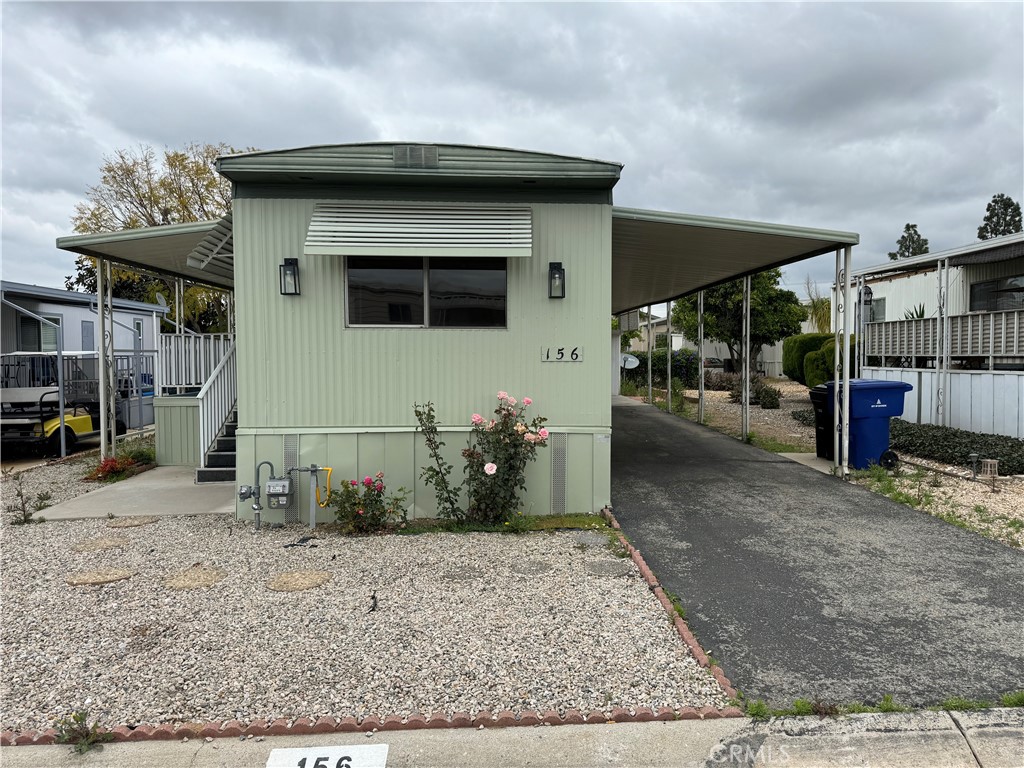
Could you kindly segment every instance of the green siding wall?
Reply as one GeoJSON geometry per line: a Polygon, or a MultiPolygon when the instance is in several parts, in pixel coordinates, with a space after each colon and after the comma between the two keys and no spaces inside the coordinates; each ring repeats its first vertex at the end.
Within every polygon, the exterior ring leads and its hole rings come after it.
{"type": "Polygon", "coordinates": [[[170,466],[199,466],[201,458],[198,450],[199,430],[199,404],[195,397],[154,397],[154,408],[156,443],[156,460],[159,465],[170,466]]]}
{"type": "MultiPolygon", "coordinates": [[[[533,204],[533,257],[508,259],[508,328],[478,329],[345,328],[344,260],[340,257],[303,255],[304,237],[317,200],[241,198],[233,203],[237,314],[239,482],[248,484],[254,460],[270,459],[281,470],[281,435],[300,435],[300,465],[331,465],[345,476],[386,471],[390,484],[413,488],[426,457],[417,448],[413,403],[433,401],[442,426],[465,429],[473,412],[491,413],[498,390],[533,398],[532,413],[546,416],[551,432],[570,432],[568,505],[579,511],[594,511],[608,502],[609,447],[594,436],[610,434],[611,406],[608,392],[611,236],[611,206],[600,204],[533,204]],[[278,266],[285,257],[299,257],[302,295],[287,298],[278,294],[278,266]],[[561,261],[567,272],[567,299],[547,299],[548,262],[561,261]],[[540,350],[546,345],[584,348],[583,363],[543,363],[540,350]]],[[[530,502],[538,513],[550,509],[550,463],[543,448],[537,466],[531,467],[530,502]]],[[[415,496],[417,514],[433,513],[433,492],[419,487],[415,496]]],[[[450,439],[456,478],[461,480],[463,434],[450,439]]],[[[252,514],[247,504],[239,504],[240,514],[252,514]]],[[[308,501],[299,506],[305,520],[308,501]]]]}

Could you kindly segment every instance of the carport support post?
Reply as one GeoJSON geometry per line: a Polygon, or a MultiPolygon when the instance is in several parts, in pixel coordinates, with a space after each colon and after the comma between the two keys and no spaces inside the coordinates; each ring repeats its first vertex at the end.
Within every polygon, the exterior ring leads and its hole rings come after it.
{"type": "Polygon", "coordinates": [[[666,411],[672,413],[672,395],[671,376],[672,354],[672,332],[671,324],[672,300],[666,302],[667,311],[666,319],[667,323],[667,358],[666,381],[666,411]]]}
{"type": "Polygon", "coordinates": [[[106,357],[106,343],[105,339],[106,331],[105,294],[105,259],[98,258],[96,262],[97,296],[99,335],[98,355],[99,395],[99,422],[101,459],[106,459],[109,455],[106,404],[107,400],[106,357]]]}
{"type": "Polygon", "coordinates": [[[849,402],[850,374],[849,356],[850,350],[851,311],[849,311],[852,291],[851,280],[852,256],[852,246],[846,246],[842,251],[836,250],[836,288],[837,298],[834,316],[836,332],[835,344],[834,391],[834,466],[837,475],[846,480],[849,474],[849,419],[845,409],[849,402]]]}
{"type": "Polygon", "coordinates": [[[704,397],[705,387],[704,342],[704,293],[703,290],[698,293],[698,328],[697,351],[699,368],[698,381],[698,424],[704,424],[704,413],[705,401],[704,397]]]}
{"type": "Polygon", "coordinates": [[[750,366],[750,315],[751,277],[748,275],[743,278],[743,310],[741,366],[742,376],[742,401],[741,405],[742,423],[742,438],[745,443],[748,439],[749,433],[750,366]]]}
{"type": "Polygon", "coordinates": [[[652,379],[652,343],[653,331],[652,322],[651,305],[648,305],[647,312],[647,325],[646,329],[647,343],[647,362],[648,384],[648,403],[654,405],[652,379]]]}

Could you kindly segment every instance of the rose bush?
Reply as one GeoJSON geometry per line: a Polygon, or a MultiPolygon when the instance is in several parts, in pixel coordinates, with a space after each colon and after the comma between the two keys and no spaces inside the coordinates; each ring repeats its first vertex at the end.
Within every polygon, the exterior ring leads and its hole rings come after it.
{"type": "Polygon", "coordinates": [[[370,533],[385,530],[399,522],[406,522],[405,503],[408,493],[404,487],[389,496],[385,496],[384,472],[377,472],[374,477],[366,476],[360,481],[354,479],[342,484],[341,489],[332,489],[328,497],[327,506],[333,507],[336,520],[349,531],[357,533],[370,533]]]}
{"type": "Polygon", "coordinates": [[[514,519],[518,511],[520,493],[526,491],[525,474],[526,464],[535,460],[537,447],[545,446],[550,433],[543,426],[547,419],[537,416],[528,420],[525,411],[534,402],[528,396],[518,400],[504,391],[498,391],[494,418],[486,419],[478,413],[472,413],[469,445],[463,450],[465,482],[454,487],[448,478],[453,467],[442,458],[440,450],[444,445],[439,436],[432,403],[415,406],[415,413],[435,465],[422,468],[421,477],[435,489],[439,514],[446,518],[485,524],[501,524],[514,519]],[[464,496],[467,502],[465,510],[459,504],[464,496]]]}

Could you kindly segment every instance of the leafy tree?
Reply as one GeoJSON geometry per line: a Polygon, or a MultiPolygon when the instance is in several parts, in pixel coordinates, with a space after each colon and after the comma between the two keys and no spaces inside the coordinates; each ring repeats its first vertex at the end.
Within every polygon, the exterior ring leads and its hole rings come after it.
{"type": "MultiPolygon", "coordinates": [[[[113,155],[105,156],[100,171],[100,183],[87,189],[87,200],[76,205],[72,223],[76,232],[86,234],[208,220],[224,216],[231,208],[231,183],[215,172],[214,163],[217,157],[239,151],[225,144],[190,144],[181,149],[166,149],[160,154],[151,146],[115,150],[113,155]]],[[[221,292],[186,282],[182,325],[202,333],[226,328],[226,303],[221,292]]],[[[154,301],[157,293],[163,294],[173,308],[173,285],[170,279],[151,275],[120,267],[112,267],[112,292],[115,297],[141,301],[154,301]]],[[[96,259],[80,255],[76,260],[76,273],[65,278],[66,289],[96,293],[96,259]]]]}
{"type": "MultiPolygon", "coordinates": [[[[807,318],[807,312],[794,292],[780,288],[781,270],[772,269],[751,276],[751,316],[750,359],[754,358],[762,346],[772,344],[801,331],[800,324],[807,318]]],[[[726,344],[734,365],[739,366],[742,346],[743,306],[743,280],[739,279],[704,290],[704,328],[706,338],[726,344]]],[[[675,329],[680,330],[690,339],[696,339],[698,330],[697,295],[691,295],[676,302],[673,307],[672,324],[675,329]]]]}
{"type": "Polygon", "coordinates": [[[993,196],[992,200],[987,205],[983,225],[978,228],[977,236],[980,241],[1009,234],[1022,232],[1022,216],[1021,205],[1008,196],[1000,193],[993,196]]]}
{"type": "MultiPolygon", "coordinates": [[[[640,338],[641,334],[638,328],[634,330],[622,332],[620,338],[620,351],[625,352],[629,349],[631,342],[635,339],[640,338]]],[[[613,317],[611,321],[612,325],[612,330],[619,330],[620,326],[618,317],[613,317]]]]}
{"type": "Polygon", "coordinates": [[[831,331],[831,298],[822,294],[808,274],[805,282],[805,286],[809,301],[808,308],[808,318],[816,331],[820,333],[827,333],[831,331]]]}
{"type": "Polygon", "coordinates": [[[897,250],[893,252],[888,253],[890,260],[895,260],[914,257],[920,255],[925,254],[929,252],[928,240],[919,234],[916,224],[907,223],[904,228],[903,235],[897,240],[897,250]]]}

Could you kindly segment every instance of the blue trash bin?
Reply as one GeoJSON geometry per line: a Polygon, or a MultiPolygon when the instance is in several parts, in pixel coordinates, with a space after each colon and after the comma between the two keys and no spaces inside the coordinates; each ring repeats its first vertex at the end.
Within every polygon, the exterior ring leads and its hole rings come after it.
{"type": "MultiPolygon", "coordinates": [[[[879,464],[882,454],[890,448],[889,419],[903,415],[905,394],[914,387],[906,382],[868,379],[850,379],[850,406],[847,410],[849,421],[849,466],[858,469],[866,469],[873,464],[879,464]]],[[[828,395],[829,410],[832,410],[835,382],[830,381],[825,384],[828,395]]]]}

